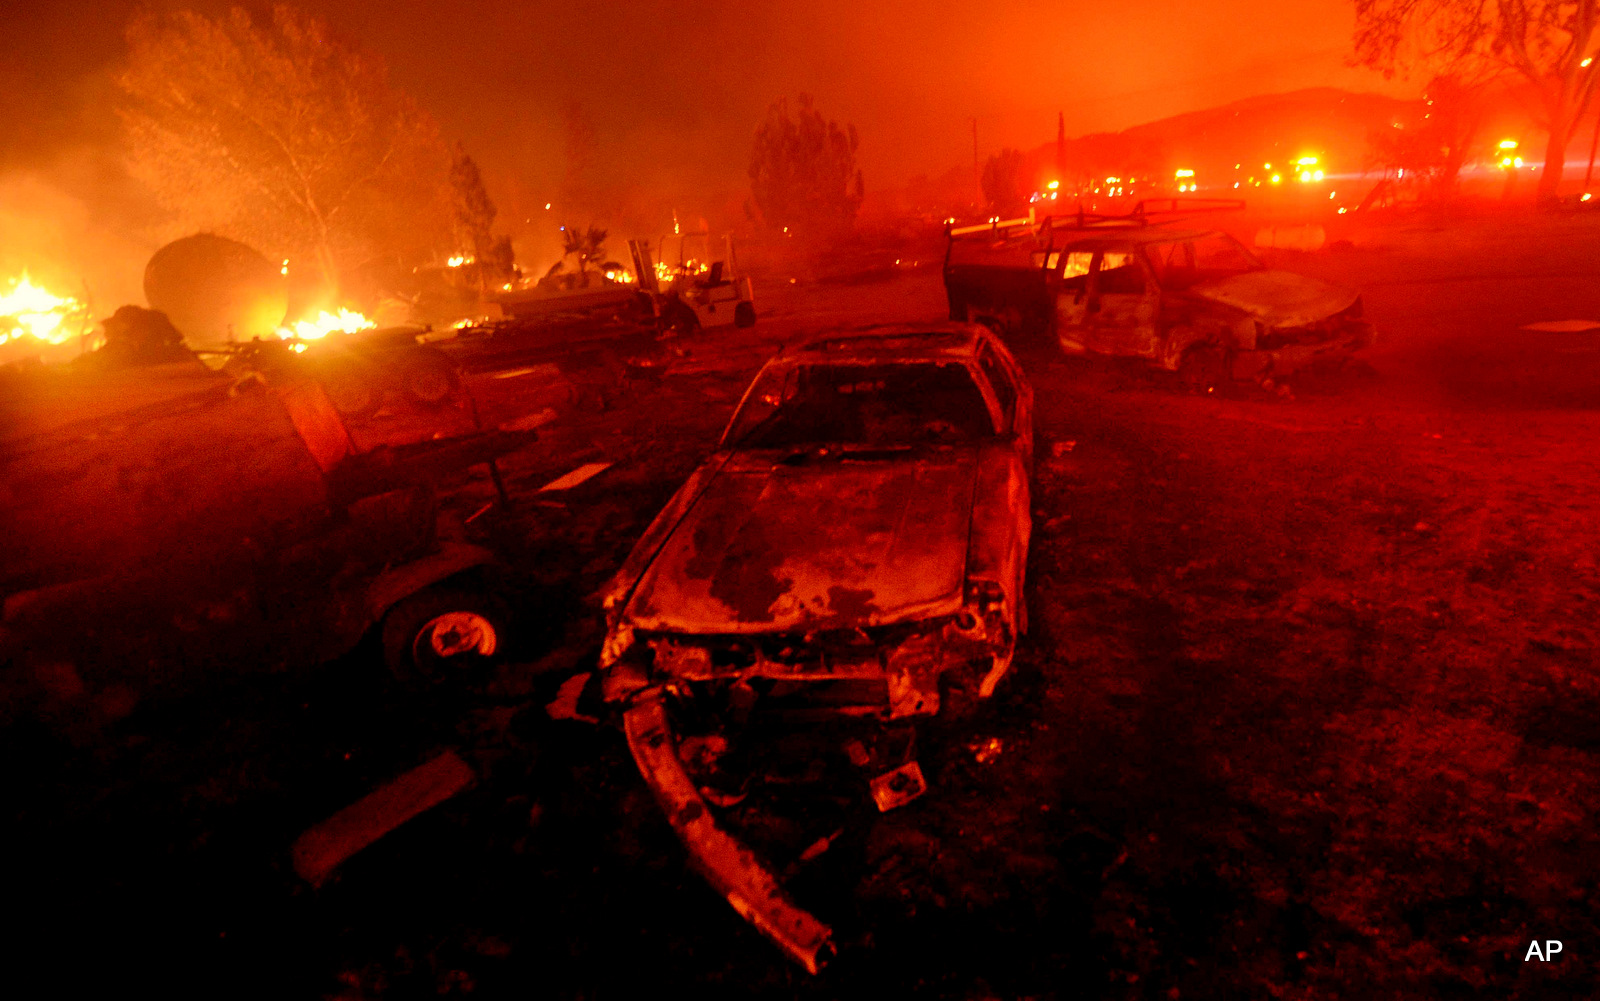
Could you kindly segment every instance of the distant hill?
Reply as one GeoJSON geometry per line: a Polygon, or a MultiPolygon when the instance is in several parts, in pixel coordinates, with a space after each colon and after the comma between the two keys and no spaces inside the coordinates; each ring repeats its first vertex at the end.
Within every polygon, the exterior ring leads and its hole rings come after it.
{"type": "MultiPolygon", "coordinates": [[[[1177,168],[1195,169],[1199,178],[1218,181],[1233,174],[1236,162],[1242,172],[1261,171],[1266,163],[1280,165],[1306,155],[1319,156],[1320,165],[1331,172],[1359,171],[1366,166],[1370,134],[1411,116],[1418,102],[1328,88],[1313,88],[1294,92],[1253,97],[1214,108],[1179,115],[1137,126],[1119,133],[1090,135],[1068,142],[1068,166],[1093,164],[1128,147],[1146,153],[1152,162],[1138,164],[1169,179],[1177,168]]],[[[1054,162],[1054,142],[1031,151],[1045,166],[1054,162]]]]}
{"type": "MultiPolygon", "coordinates": [[[[1329,88],[1315,88],[1253,97],[1217,107],[1178,115],[1115,132],[1084,135],[1064,142],[1064,177],[1057,177],[1055,141],[1024,150],[1029,171],[1040,183],[1055,178],[1067,185],[1075,180],[1134,175],[1170,182],[1176,169],[1192,169],[1203,186],[1213,189],[1264,171],[1266,163],[1283,164],[1307,155],[1317,156],[1327,172],[1361,172],[1368,164],[1369,135],[1417,113],[1419,102],[1329,88]]],[[[901,190],[881,193],[875,200],[881,210],[930,214],[975,202],[976,184],[971,168],[962,165],[936,178],[918,178],[901,190]]]]}

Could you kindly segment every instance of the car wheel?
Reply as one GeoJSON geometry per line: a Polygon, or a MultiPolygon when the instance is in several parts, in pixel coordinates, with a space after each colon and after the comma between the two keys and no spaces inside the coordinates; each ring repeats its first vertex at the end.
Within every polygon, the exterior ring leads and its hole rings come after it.
{"type": "Polygon", "coordinates": [[[736,304],[734,314],[734,322],[737,328],[746,328],[753,326],[756,322],[756,313],[753,302],[741,301],[736,304]]]}
{"type": "Polygon", "coordinates": [[[472,590],[440,587],[419,592],[394,605],[382,620],[381,637],[386,666],[398,681],[408,687],[422,689],[470,680],[504,655],[509,639],[509,618],[499,604],[487,596],[472,590]]]}
{"type": "Polygon", "coordinates": [[[1188,348],[1180,359],[1177,370],[1180,382],[1186,391],[1200,395],[1215,394],[1224,389],[1227,372],[1226,354],[1215,345],[1201,344],[1188,348]]]}

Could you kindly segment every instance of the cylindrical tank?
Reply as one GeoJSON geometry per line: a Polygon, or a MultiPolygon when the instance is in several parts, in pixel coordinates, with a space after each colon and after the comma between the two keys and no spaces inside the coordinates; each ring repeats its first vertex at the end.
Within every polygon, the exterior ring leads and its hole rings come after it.
{"type": "Polygon", "coordinates": [[[252,247],[223,237],[202,233],[176,240],[157,251],[149,261],[144,274],[144,290],[151,307],[164,312],[192,348],[216,347],[234,341],[270,336],[283,321],[287,307],[286,284],[279,268],[252,247]]]}

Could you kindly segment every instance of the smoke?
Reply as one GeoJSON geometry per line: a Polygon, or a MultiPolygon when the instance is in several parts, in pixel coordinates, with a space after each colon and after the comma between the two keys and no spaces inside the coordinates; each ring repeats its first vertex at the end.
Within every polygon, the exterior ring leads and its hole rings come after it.
{"type": "Polygon", "coordinates": [[[11,170],[0,175],[0,285],[27,272],[37,285],[87,301],[96,319],[107,317],[120,305],[145,303],[141,280],[148,257],[170,236],[170,223],[163,220],[148,198],[121,170],[118,162],[103,151],[84,149],[59,157],[54,164],[40,168],[11,170]]]}

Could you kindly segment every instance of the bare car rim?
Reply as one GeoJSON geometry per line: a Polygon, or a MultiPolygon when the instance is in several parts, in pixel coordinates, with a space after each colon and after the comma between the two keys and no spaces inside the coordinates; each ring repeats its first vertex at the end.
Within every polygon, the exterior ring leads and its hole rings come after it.
{"type": "Polygon", "coordinates": [[[489,619],[475,612],[457,611],[439,615],[426,622],[418,632],[413,645],[414,659],[420,664],[438,660],[450,660],[474,655],[484,657],[493,656],[498,642],[497,630],[489,619]]]}

